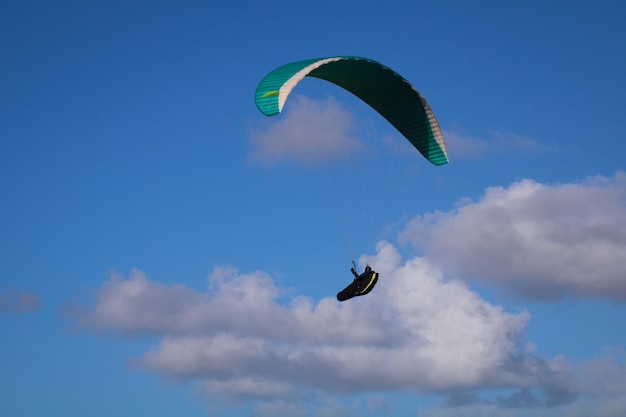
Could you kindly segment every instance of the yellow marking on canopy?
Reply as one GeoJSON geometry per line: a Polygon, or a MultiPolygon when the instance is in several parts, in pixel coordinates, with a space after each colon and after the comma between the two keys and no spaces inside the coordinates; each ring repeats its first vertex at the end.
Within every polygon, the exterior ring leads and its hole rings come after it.
{"type": "Polygon", "coordinates": [[[266,93],[262,95],[262,98],[272,97],[279,96],[279,91],[277,90],[273,91],[271,91],[266,93]]]}

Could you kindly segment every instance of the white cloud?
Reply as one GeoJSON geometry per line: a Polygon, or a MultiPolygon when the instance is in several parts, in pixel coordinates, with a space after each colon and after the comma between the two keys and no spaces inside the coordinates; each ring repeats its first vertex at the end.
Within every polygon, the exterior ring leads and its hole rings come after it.
{"type": "Polygon", "coordinates": [[[357,152],[361,146],[357,140],[350,135],[353,122],[350,114],[333,99],[329,98],[323,101],[317,101],[297,95],[290,98],[289,108],[281,115],[269,120],[263,132],[256,132],[251,135],[252,150],[248,156],[249,161],[263,165],[270,166],[283,161],[310,164],[327,163],[334,160],[343,159],[352,152],[357,152]]]}
{"type": "Polygon", "coordinates": [[[423,414],[428,417],[471,417],[494,416],[517,417],[584,417],[589,416],[610,417],[626,415],[626,367],[614,356],[607,355],[579,363],[572,363],[561,357],[555,358],[553,366],[562,369],[567,369],[571,379],[568,386],[573,387],[571,392],[553,392],[550,398],[531,388],[520,389],[507,398],[497,397],[482,397],[469,393],[457,405],[449,402],[443,406],[426,410],[423,414]]]}
{"type": "Polygon", "coordinates": [[[575,184],[544,185],[528,180],[489,189],[478,202],[462,201],[455,211],[430,213],[413,220],[404,232],[404,238],[427,249],[427,256],[404,260],[393,245],[381,241],[375,255],[362,257],[361,264],[373,264],[382,277],[371,295],[340,303],[332,296],[316,301],[304,296],[290,297],[290,291],[276,286],[271,276],[259,271],[243,274],[231,267],[216,268],[208,278],[207,291],[197,291],[181,285],[169,286],[151,280],[136,269],[126,278],[114,275],[94,293],[94,304],[67,311],[77,327],[110,331],[127,336],[149,334],[159,341],[148,351],[131,361],[137,368],[176,379],[196,381],[201,390],[211,397],[258,400],[255,415],[306,414],[298,403],[331,394],[397,391],[438,393],[445,399],[441,407],[429,410],[425,415],[577,416],[595,414],[601,408],[606,416],[623,414],[626,409],[626,366],[614,357],[603,357],[575,364],[562,357],[539,358],[523,332],[530,318],[526,312],[509,313],[483,299],[461,281],[449,280],[435,261],[459,275],[471,275],[539,298],[567,294],[623,299],[623,285],[619,279],[626,240],[626,174],[619,173],[612,178],[597,177],[575,184]]]}
{"type": "Polygon", "coordinates": [[[217,268],[210,277],[207,291],[201,293],[182,286],[169,287],[150,280],[136,269],[127,280],[114,275],[97,291],[95,305],[75,312],[72,318],[78,325],[98,330],[111,330],[127,335],[148,333],[159,337],[160,343],[132,362],[139,368],[171,377],[199,381],[207,393],[278,400],[291,399],[306,392],[349,393],[372,391],[450,391],[505,387],[536,387],[541,390],[558,388],[567,391],[570,387],[561,370],[548,361],[534,358],[527,348],[523,332],[529,318],[527,313],[508,313],[482,299],[461,282],[445,280],[439,270],[420,257],[404,262],[392,244],[380,242],[377,255],[365,259],[381,273],[381,279],[371,295],[340,304],[333,295],[317,302],[305,297],[283,299],[284,293],[265,273],[240,274],[232,268],[217,268]]]}
{"type": "Polygon", "coordinates": [[[401,235],[402,239],[423,248],[428,256],[448,271],[464,278],[474,279],[516,292],[525,297],[543,299],[570,296],[588,298],[602,298],[626,301],[626,282],[624,272],[626,268],[626,174],[618,173],[613,178],[595,177],[580,183],[547,185],[524,179],[507,187],[490,187],[478,202],[464,201],[454,210],[447,212],[435,212],[414,218],[401,235]]]}

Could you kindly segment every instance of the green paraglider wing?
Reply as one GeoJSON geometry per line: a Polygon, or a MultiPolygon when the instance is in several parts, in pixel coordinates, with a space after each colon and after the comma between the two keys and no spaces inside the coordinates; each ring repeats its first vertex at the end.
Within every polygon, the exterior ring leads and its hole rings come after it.
{"type": "Polygon", "coordinates": [[[318,78],[331,82],[351,92],[374,109],[393,125],[402,135],[406,137],[423,156],[435,165],[441,165],[448,162],[447,152],[442,132],[429,105],[417,90],[404,78],[389,68],[375,61],[361,57],[339,56],[329,58],[305,60],[283,65],[270,72],[258,85],[255,94],[255,102],[260,111],[267,116],[272,116],[281,112],[288,96],[296,85],[306,76],[318,78]]]}

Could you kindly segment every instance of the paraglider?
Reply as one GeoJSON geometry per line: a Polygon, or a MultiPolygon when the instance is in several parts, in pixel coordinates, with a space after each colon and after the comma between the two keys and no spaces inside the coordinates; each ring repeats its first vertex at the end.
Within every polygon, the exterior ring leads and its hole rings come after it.
{"type": "MultiPolygon", "coordinates": [[[[443,135],[436,119],[429,105],[419,92],[407,80],[391,69],[371,59],[354,56],[335,56],[326,58],[310,59],[289,63],[273,70],[262,79],[255,91],[255,102],[258,109],[267,116],[273,116],[281,113],[289,95],[299,82],[306,76],[313,77],[328,81],[352,93],[370,106],[389,122],[430,162],[435,165],[443,165],[449,161],[443,135]]],[[[378,281],[378,273],[374,272],[368,265],[360,276],[353,266],[351,270],[355,278],[352,283],[337,295],[338,300],[342,301],[369,293],[378,281]]]]}
{"type": "Polygon", "coordinates": [[[363,273],[358,275],[354,267],[350,269],[354,277],[354,281],[343,290],[337,294],[337,299],[340,301],[345,301],[354,297],[368,294],[373,289],[377,282],[378,278],[378,273],[372,270],[368,264],[363,273]]]}
{"type": "Polygon", "coordinates": [[[437,121],[429,105],[417,90],[404,78],[389,68],[375,61],[366,58],[350,56],[338,56],[328,58],[303,60],[284,65],[273,70],[260,81],[255,93],[255,103],[259,110],[267,116],[273,116],[281,112],[291,91],[306,76],[322,79],[338,85],[361,99],[389,121],[427,160],[436,165],[441,165],[448,162],[447,152],[443,136],[437,121]]]}

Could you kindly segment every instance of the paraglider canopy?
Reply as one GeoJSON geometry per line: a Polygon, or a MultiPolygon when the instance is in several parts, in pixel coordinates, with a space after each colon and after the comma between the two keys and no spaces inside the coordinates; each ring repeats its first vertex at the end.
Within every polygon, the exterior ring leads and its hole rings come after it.
{"type": "Polygon", "coordinates": [[[333,83],[352,93],[369,105],[393,125],[427,160],[436,165],[441,165],[448,162],[447,152],[442,132],[430,107],[424,98],[408,81],[391,69],[375,61],[366,58],[350,56],[337,56],[326,58],[304,60],[290,63],[277,68],[262,79],[255,92],[255,101],[258,108],[265,115],[272,116],[281,112],[291,91],[306,76],[319,78],[333,83]]]}

